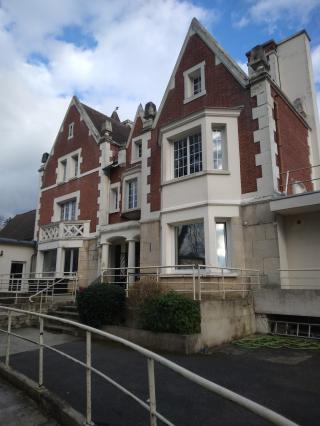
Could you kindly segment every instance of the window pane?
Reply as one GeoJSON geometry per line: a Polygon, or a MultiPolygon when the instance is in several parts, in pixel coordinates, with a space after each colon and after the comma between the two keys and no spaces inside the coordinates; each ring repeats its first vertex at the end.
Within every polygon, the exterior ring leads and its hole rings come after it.
{"type": "Polygon", "coordinates": [[[195,95],[201,92],[201,77],[200,75],[198,76],[193,78],[193,94],[195,95]]]}
{"type": "Polygon", "coordinates": [[[174,144],[174,177],[180,177],[188,174],[188,161],[187,152],[188,154],[187,145],[187,138],[184,138],[184,139],[176,141],[174,144]]]}
{"type": "Polygon", "coordinates": [[[137,207],[137,179],[132,179],[134,180],[128,181],[128,209],[138,208],[137,207]]]}
{"type": "Polygon", "coordinates": [[[213,168],[216,169],[223,169],[223,153],[224,135],[224,131],[221,129],[215,129],[212,136],[213,140],[213,168]]]}
{"type": "Polygon", "coordinates": [[[202,148],[201,139],[201,135],[200,133],[189,137],[190,167],[190,174],[202,171],[202,148]]]}
{"type": "Polygon", "coordinates": [[[176,245],[177,257],[176,261],[178,265],[199,264],[205,264],[205,257],[204,234],[204,227],[203,223],[194,223],[192,224],[188,224],[176,226],[176,245]]]}
{"type": "Polygon", "coordinates": [[[74,156],[73,158],[74,162],[74,176],[77,177],[78,175],[78,169],[79,161],[78,156],[74,156]]]}
{"type": "Polygon", "coordinates": [[[76,201],[74,200],[72,201],[71,202],[71,211],[70,220],[75,220],[76,212],[76,201]]]}
{"type": "Polygon", "coordinates": [[[218,265],[221,267],[226,267],[227,265],[227,251],[226,230],[226,223],[222,222],[224,223],[216,223],[216,227],[217,253],[218,265]]]}

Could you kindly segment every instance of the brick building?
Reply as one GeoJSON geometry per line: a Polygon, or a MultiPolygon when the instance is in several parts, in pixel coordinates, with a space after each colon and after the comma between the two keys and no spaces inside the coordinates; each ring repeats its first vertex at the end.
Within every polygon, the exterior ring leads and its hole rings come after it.
{"type": "Polygon", "coordinates": [[[191,24],[159,108],[150,101],[145,107],[139,106],[133,123],[129,121],[121,122],[116,111],[109,117],[82,104],[75,96],[72,100],[50,153],[45,154],[40,172],[40,186],[34,239],[38,241],[36,272],[65,272],[78,271],[85,286],[107,268],[117,268],[118,274],[127,267],[162,265],[170,273],[183,270],[183,265],[198,264],[229,268],[256,268],[265,274],[268,284],[280,285],[280,269],[289,269],[294,264],[301,268],[316,266],[312,252],[306,261],[304,245],[292,250],[292,242],[300,238],[302,226],[306,246],[316,238],[320,241],[319,220],[320,201],[316,182],[319,159],[319,127],[311,65],[308,35],[303,31],[279,43],[270,41],[248,52],[249,77],[195,18],[191,24]]]}

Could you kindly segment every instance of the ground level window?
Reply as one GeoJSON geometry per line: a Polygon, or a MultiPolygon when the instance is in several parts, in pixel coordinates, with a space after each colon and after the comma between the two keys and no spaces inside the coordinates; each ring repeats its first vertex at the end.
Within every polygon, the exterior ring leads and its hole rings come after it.
{"type": "Polygon", "coordinates": [[[205,255],[204,232],[204,226],[202,222],[195,223],[185,224],[175,226],[176,238],[176,265],[188,265],[192,264],[196,265],[201,264],[205,264],[205,255]]]}
{"type": "Polygon", "coordinates": [[[227,229],[226,222],[217,222],[216,225],[216,240],[217,254],[218,266],[222,268],[227,266],[227,229]]]}
{"type": "Polygon", "coordinates": [[[77,272],[78,270],[78,263],[79,249],[77,248],[68,248],[66,249],[65,250],[64,269],[65,274],[66,273],[70,273],[77,272]]]}
{"type": "Polygon", "coordinates": [[[53,250],[49,250],[44,252],[43,255],[44,255],[43,260],[43,272],[46,273],[51,273],[56,271],[56,266],[57,250],[55,249],[53,250]]]}

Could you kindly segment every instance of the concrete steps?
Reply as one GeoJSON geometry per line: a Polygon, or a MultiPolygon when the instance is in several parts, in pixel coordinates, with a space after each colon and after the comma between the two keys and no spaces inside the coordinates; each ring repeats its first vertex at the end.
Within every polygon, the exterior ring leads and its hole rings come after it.
{"type": "MultiPolygon", "coordinates": [[[[77,322],[80,322],[78,313],[77,308],[75,304],[69,302],[64,305],[60,305],[57,309],[52,309],[48,311],[48,315],[52,315],[53,316],[70,320],[77,322]]],[[[50,320],[46,319],[44,326],[45,330],[56,333],[63,333],[78,336],[81,334],[81,331],[75,327],[71,325],[62,323],[54,320],[50,320]]]]}

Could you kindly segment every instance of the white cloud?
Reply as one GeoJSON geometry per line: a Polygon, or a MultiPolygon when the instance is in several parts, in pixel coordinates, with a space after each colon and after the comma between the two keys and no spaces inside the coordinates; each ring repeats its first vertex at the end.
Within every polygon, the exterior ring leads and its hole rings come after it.
{"type": "Polygon", "coordinates": [[[313,66],[315,82],[319,84],[320,84],[320,45],[319,45],[313,49],[311,53],[311,55],[313,66]]]}
{"type": "Polygon", "coordinates": [[[37,170],[40,164],[41,153],[50,149],[71,97],[74,93],[78,93],[83,101],[109,115],[117,104],[121,107],[119,112],[122,119],[133,118],[138,103],[152,100],[159,105],[163,93],[188,27],[193,15],[203,21],[215,19],[216,14],[194,5],[188,0],[145,1],[115,0],[89,2],[85,0],[56,0],[50,3],[39,0],[2,0],[0,8],[0,78],[1,82],[0,115],[1,146],[0,167],[2,174],[0,181],[0,214],[7,215],[36,207],[37,183],[37,170]],[[85,48],[60,39],[64,29],[71,26],[78,26],[86,31],[96,42],[94,46],[85,48]],[[44,62],[30,61],[30,57],[45,58],[44,62]]]}
{"type": "Polygon", "coordinates": [[[316,8],[320,6],[319,0],[248,0],[248,10],[244,15],[237,18],[234,23],[234,27],[242,28],[249,24],[265,24],[270,32],[273,32],[278,25],[283,25],[284,22],[290,25],[297,22],[300,25],[307,23],[310,18],[311,14],[316,8]]]}
{"type": "Polygon", "coordinates": [[[248,67],[247,62],[245,62],[237,61],[238,64],[243,71],[248,75],[248,67]]]}

